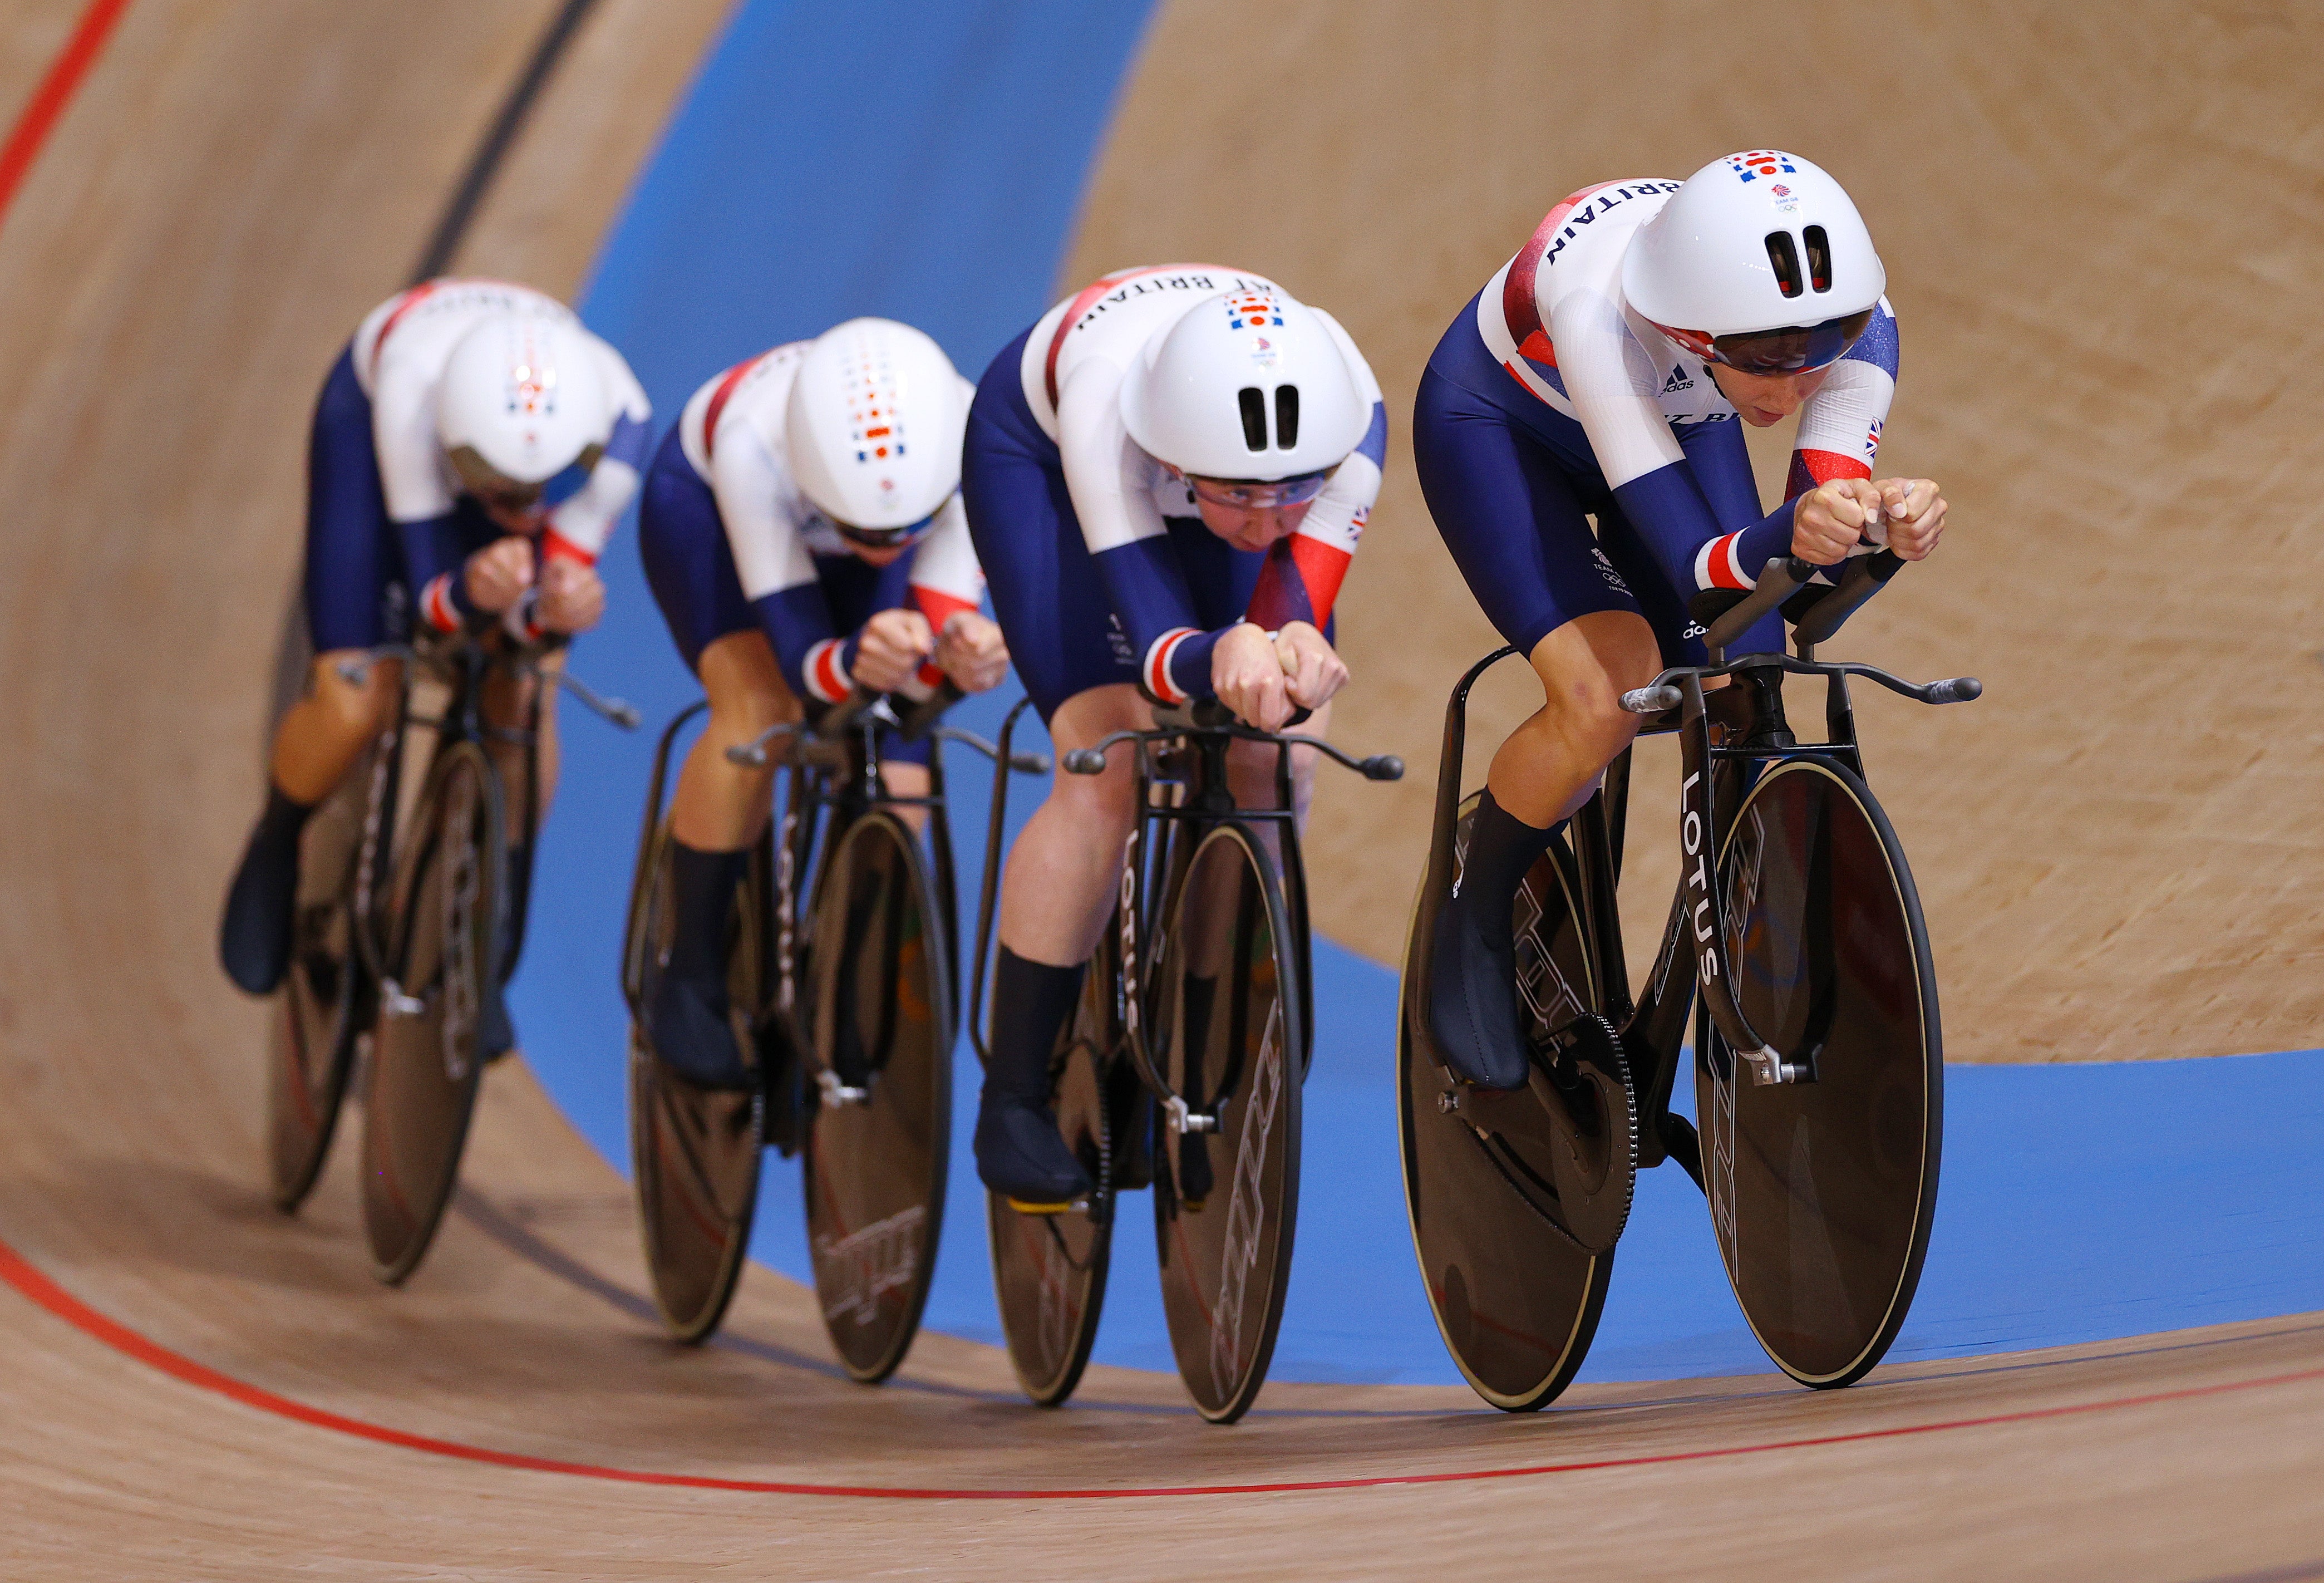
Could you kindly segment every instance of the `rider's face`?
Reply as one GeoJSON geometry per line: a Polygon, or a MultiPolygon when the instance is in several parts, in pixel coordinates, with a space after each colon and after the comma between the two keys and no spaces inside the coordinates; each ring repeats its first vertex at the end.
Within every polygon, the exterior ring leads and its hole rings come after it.
{"type": "Polygon", "coordinates": [[[1770,427],[1790,415],[1820,389],[1830,376],[1831,366],[1794,374],[1766,375],[1747,374],[1718,364],[1708,364],[1716,385],[1747,423],[1756,427],[1770,427]]]}
{"type": "Polygon", "coordinates": [[[913,545],[902,544],[886,547],[876,547],[851,542],[848,548],[854,556],[874,568],[886,568],[910,551],[913,545]]]}
{"type": "Polygon", "coordinates": [[[1214,533],[1240,551],[1263,551],[1296,532],[1314,504],[1312,500],[1284,506],[1256,508],[1232,507],[1204,498],[1197,498],[1197,506],[1204,523],[1214,533]]]}

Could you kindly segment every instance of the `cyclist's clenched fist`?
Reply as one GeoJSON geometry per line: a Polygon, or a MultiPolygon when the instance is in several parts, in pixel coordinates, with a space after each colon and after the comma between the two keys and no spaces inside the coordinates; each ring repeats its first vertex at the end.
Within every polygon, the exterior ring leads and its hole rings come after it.
{"type": "Polygon", "coordinates": [[[567,556],[550,555],[544,560],[537,614],[540,626],[548,631],[570,634],[588,631],[603,617],[606,592],[602,579],[593,567],[567,556]]]}
{"type": "Polygon", "coordinates": [[[508,535],[469,556],[463,569],[468,600],[479,610],[497,614],[506,611],[530,588],[533,579],[533,551],[530,539],[508,535]]]}
{"type": "Polygon", "coordinates": [[[1347,667],[1321,632],[1309,622],[1295,621],[1285,624],[1276,638],[1277,655],[1286,679],[1286,690],[1294,705],[1312,710],[1321,708],[1349,681],[1347,667]]]}
{"type": "Polygon", "coordinates": [[[996,623],[976,612],[956,612],[946,621],[936,644],[935,662],[964,692],[977,693],[997,687],[1007,674],[1010,658],[1002,631],[996,623]]]}
{"type": "Polygon", "coordinates": [[[1794,512],[1791,553],[1815,565],[1833,565],[1866,539],[1868,528],[1882,509],[1882,491],[1867,478],[1831,478],[1798,497],[1794,512]]]}
{"type": "Polygon", "coordinates": [[[858,652],[850,671],[852,680],[875,692],[890,692],[901,689],[935,648],[929,623],[919,610],[891,608],[876,613],[866,621],[861,632],[858,652]]]}
{"type": "Polygon", "coordinates": [[[1904,560],[1923,559],[1933,551],[1941,534],[1947,506],[1936,482],[1926,479],[1884,479],[1876,486],[1881,495],[1886,524],[1886,536],[1887,546],[1904,560]]]}
{"type": "Polygon", "coordinates": [[[1212,653],[1212,683],[1214,695],[1245,723],[1262,730],[1279,730],[1294,710],[1287,677],[1275,642],[1255,624],[1245,622],[1229,630],[1217,642],[1212,653]]]}

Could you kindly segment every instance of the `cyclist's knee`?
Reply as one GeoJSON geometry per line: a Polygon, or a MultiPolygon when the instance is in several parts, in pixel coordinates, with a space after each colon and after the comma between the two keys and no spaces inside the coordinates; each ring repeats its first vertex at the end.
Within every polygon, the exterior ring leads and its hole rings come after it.
{"type": "Polygon", "coordinates": [[[309,715],[317,728],[338,743],[359,743],[383,727],[400,683],[400,667],[387,662],[368,662],[361,651],[337,651],[318,656],[313,666],[309,694],[309,715]],[[357,668],[353,680],[343,667],[357,668]]]}
{"type": "Polygon", "coordinates": [[[786,683],[765,635],[755,632],[730,634],[704,648],[697,668],[711,706],[714,727],[721,731],[753,736],[771,727],[798,720],[802,708],[786,683]]]}
{"type": "Polygon", "coordinates": [[[1047,801],[1079,830],[1093,839],[1107,836],[1118,839],[1131,825],[1136,782],[1131,767],[1131,749],[1121,745],[1108,754],[1105,771],[1097,776],[1070,773],[1063,765],[1061,752],[1047,801]]]}
{"type": "Polygon", "coordinates": [[[1641,719],[1621,708],[1624,692],[1650,683],[1660,670],[1659,645],[1644,618],[1625,610],[1583,616],[1547,634],[1536,647],[1530,659],[1544,689],[1543,723],[1576,753],[1605,762],[1618,754],[1636,736],[1641,719]]]}

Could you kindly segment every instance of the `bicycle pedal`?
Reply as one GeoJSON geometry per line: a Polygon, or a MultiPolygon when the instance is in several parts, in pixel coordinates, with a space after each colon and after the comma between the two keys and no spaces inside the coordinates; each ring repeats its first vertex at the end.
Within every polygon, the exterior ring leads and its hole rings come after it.
{"type": "Polygon", "coordinates": [[[1045,1217],[1059,1215],[1071,1211],[1087,1211],[1088,1199],[1057,1202],[1033,1203],[1010,1197],[1004,1200],[1013,1211],[1022,1215],[1045,1217]]]}

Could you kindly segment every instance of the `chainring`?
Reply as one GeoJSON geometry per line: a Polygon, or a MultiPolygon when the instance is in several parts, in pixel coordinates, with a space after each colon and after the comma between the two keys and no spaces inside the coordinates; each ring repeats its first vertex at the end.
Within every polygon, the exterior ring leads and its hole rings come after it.
{"type": "Polygon", "coordinates": [[[1548,1115],[1554,1143],[1549,1157],[1558,1199],[1554,1216],[1585,1249],[1594,1253],[1611,1249],[1625,1228],[1633,1200],[1638,1158],[1637,1103],[1620,1040],[1609,1020],[1591,1014],[1576,1019],[1552,1034],[1548,1048],[1534,1064],[1530,1087],[1548,1115]]]}

